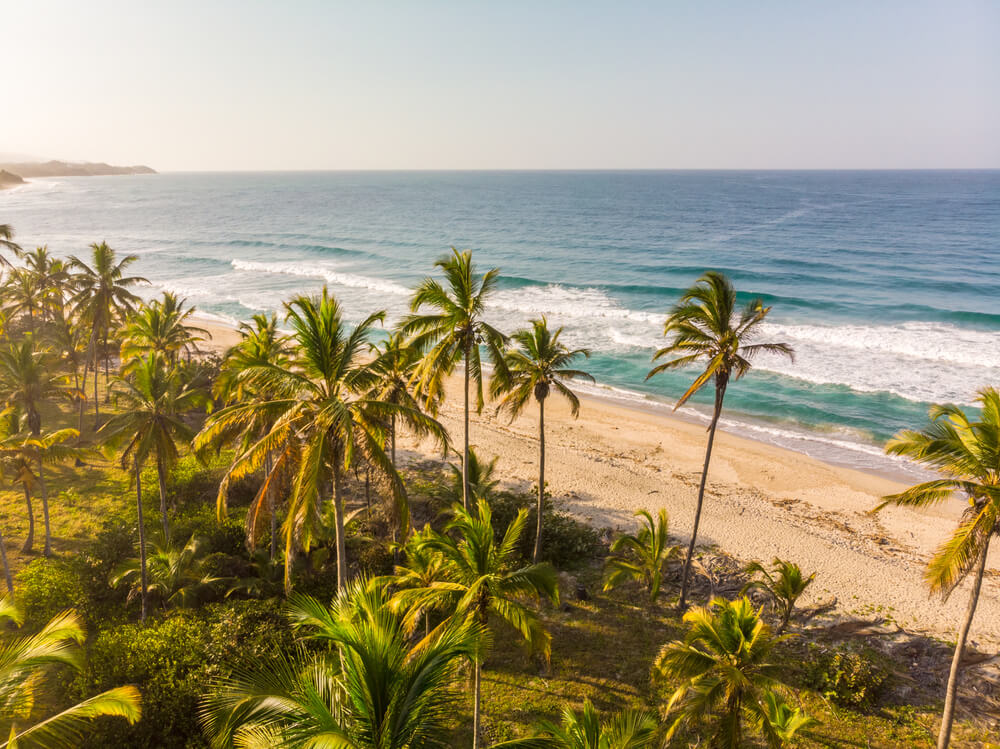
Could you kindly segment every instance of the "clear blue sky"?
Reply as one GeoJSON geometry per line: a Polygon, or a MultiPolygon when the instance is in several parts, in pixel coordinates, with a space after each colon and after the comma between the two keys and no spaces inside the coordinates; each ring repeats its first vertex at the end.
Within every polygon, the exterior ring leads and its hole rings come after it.
{"type": "Polygon", "coordinates": [[[4,56],[1,72],[0,152],[151,165],[162,170],[432,168],[863,168],[1000,167],[1000,3],[994,0],[923,2],[536,2],[414,1],[358,2],[220,0],[144,2],[11,0],[0,11],[4,56]]]}

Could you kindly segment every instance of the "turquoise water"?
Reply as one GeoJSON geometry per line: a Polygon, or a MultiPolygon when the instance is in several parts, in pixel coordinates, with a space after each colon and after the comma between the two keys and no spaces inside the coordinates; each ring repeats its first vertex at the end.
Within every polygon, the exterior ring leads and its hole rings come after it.
{"type": "MultiPolygon", "coordinates": [[[[653,407],[669,406],[693,376],[687,371],[644,382],[668,306],[706,267],[729,273],[739,288],[774,305],[764,335],[796,347],[795,363],[768,356],[727,394],[729,429],[858,467],[885,467],[879,445],[898,428],[922,424],[930,401],[971,402],[976,388],[1000,382],[1000,171],[973,172],[742,172],[165,174],[145,177],[40,180],[0,195],[0,222],[13,224],[24,246],[47,243],[56,254],[82,253],[96,239],[141,257],[137,270],[159,289],[178,291],[203,310],[232,321],[279,307],[284,298],[328,284],[356,319],[378,307],[398,317],[406,308],[408,290],[450,245],[474,249],[481,267],[499,266],[504,276],[489,315],[507,331],[542,313],[566,328],[566,341],[595,351],[588,367],[610,396],[653,407]]],[[[708,392],[686,412],[703,419],[708,392]]]]}

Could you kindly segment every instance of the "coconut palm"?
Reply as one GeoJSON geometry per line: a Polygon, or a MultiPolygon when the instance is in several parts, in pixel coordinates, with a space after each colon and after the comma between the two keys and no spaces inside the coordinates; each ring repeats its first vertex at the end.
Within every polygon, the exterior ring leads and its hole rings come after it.
{"type": "MultiPolygon", "coordinates": [[[[445,559],[430,547],[427,542],[432,536],[433,532],[429,525],[425,525],[424,529],[411,535],[403,547],[404,561],[394,566],[393,575],[379,579],[398,589],[412,589],[427,588],[446,579],[445,559]]],[[[425,637],[430,635],[431,612],[429,609],[421,613],[425,627],[425,637]]]]}
{"type": "Polygon", "coordinates": [[[184,420],[184,415],[206,404],[207,397],[205,393],[182,383],[175,370],[170,367],[160,354],[153,353],[145,357],[134,361],[128,376],[119,379],[115,385],[122,411],[109,419],[98,432],[98,437],[113,449],[123,447],[143,465],[151,457],[156,463],[163,535],[168,541],[170,536],[167,508],[166,480],[169,472],[179,458],[177,443],[188,444],[196,433],[184,420]]]}
{"type": "Polygon", "coordinates": [[[966,504],[962,520],[950,539],[939,547],[931,559],[925,577],[932,592],[947,598],[971,572],[973,579],[967,611],[960,627],[950,671],[938,744],[939,749],[943,749],[949,745],[962,657],[979,599],[991,539],[1000,533],[1000,391],[988,386],[977,393],[976,402],[981,411],[978,419],[953,405],[934,405],[930,410],[930,422],[922,431],[904,430],[891,439],[885,447],[890,454],[904,456],[938,471],[943,477],[915,485],[900,493],[884,497],[879,509],[889,504],[911,507],[926,507],[956,496],[961,497],[966,504]]]}
{"type": "Polygon", "coordinates": [[[691,569],[714,439],[728,385],[750,371],[753,359],[761,352],[793,357],[793,349],[785,343],[753,343],[770,309],[759,299],[753,299],[737,313],[737,294],[730,280],[718,271],[708,271],[684,294],[669,313],[664,330],[669,344],[655,353],[653,361],[672,356],[676,357],[654,367],[647,375],[647,379],[663,372],[698,363],[704,363],[704,369],[673,407],[678,408],[710,381],[714,379],[715,397],[692,532],[683,570],[679,607],[685,608],[691,569]]]}
{"type": "Polygon", "coordinates": [[[165,291],[162,300],[153,300],[149,303],[141,306],[129,318],[120,334],[122,339],[121,352],[122,361],[128,363],[152,353],[158,353],[171,364],[176,364],[180,353],[189,355],[198,352],[197,343],[211,338],[211,334],[206,330],[187,323],[196,310],[192,307],[185,307],[185,300],[165,291]]]}
{"type": "MultiPolygon", "coordinates": [[[[147,595],[160,601],[164,607],[191,607],[203,601],[205,597],[219,592],[223,579],[203,573],[202,565],[206,552],[204,539],[192,536],[183,547],[172,546],[160,539],[152,543],[153,549],[146,558],[147,595]]],[[[141,596],[142,572],[140,559],[129,559],[121,563],[112,573],[110,581],[113,586],[127,586],[129,590],[128,600],[141,596]]]]}
{"type": "MultiPolygon", "coordinates": [[[[136,687],[128,686],[108,690],[32,725],[28,721],[47,674],[63,665],[79,671],[82,663],[82,646],[85,640],[85,632],[79,617],[72,610],[56,615],[36,633],[28,635],[5,635],[0,641],[0,725],[7,739],[0,744],[0,748],[23,746],[55,747],[78,746],[84,738],[89,721],[100,716],[122,716],[132,725],[141,717],[140,696],[136,687]]],[[[23,624],[23,613],[7,595],[0,599],[0,623],[6,627],[23,624]]]]}
{"type": "MultiPolygon", "coordinates": [[[[401,590],[394,595],[393,602],[398,609],[408,611],[407,619],[412,629],[428,610],[454,611],[452,619],[476,623],[485,630],[495,624],[508,624],[535,651],[549,657],[552,641],[536,614],[521,601],[525,598],[544,598],[558,603],[558,592],[555,570],[547,563],[518,567],[518,546],[527,522],[527,511],[522,509],[508,527],[501,542],[496,541],[489,503],[480,500],[475,511],[469,511],[456,504],[443,535],[432,531],[421,541],[421,547],[442,557],[444,578],[427,586],[401,590]]],[[[482,663],[488,643],[484,642],[474,662],[474,693],[473,748],[478,747],[479,737],[482,663]]]]}
{"type": "Polygon", "coordinates": [[[780,738],[769,719],[767,696],[782,686],[786,667],[773,659],[774,646],[783,638],[774,636],[748,599],[744,597],[734,601],[717,598],[710,607],[695,607],[685,613],[683,620],[688,629],[683,640],[670,642],[662,648],[653,666],[654,682],[670,685],[680,682],[667,701],[666,712],[676,716],[668,732],[668,739],[682,726],[695,727],[709,723],[713,746],[738,748],[744,746],[744,734],[747,727],[761,735],[773,746],[780,746],[780,738]]]}
{"type": "Polygon", "coordinates": [[[547,721],[538,725],[538,735],[532,738],[512,740],[493,745],[492,749],[646,749],[657,745],[658,723],[655,715],[647,711],[624,711],[607,718],[602,717],[590,700],[585,699],[582,711],[578,713],[568,708],[563,711],[561,724],[557,725],[547,721]]]}
{"type": "Polygon", "coordinates": [[[345,472],[350,471],[359,455],[388,485],[405,528],[409,521],[405,489],[385,450],[390,416],[421,421],[425,429],[443,441],[444,430],[435,420],[404,405],[368,397],[375,378],[363,357],[369,347],[369,335],[384,313],[372,314],[352,330],[343,322],[340,304],[324,289],[320,295],[298,297],[285,305],[297,345],[287,364],[262,363],[248,366],[242,376],[247,386],[273,395],[269,401],[234,404],[212,415],[202,431],[200,441],[210,445],[219,435],[258,425],[262,419],[273,421],[269,431],[236,457],[228,473],[229,479],[237,479],[262,469],[269,454],[282,450],[271,470],[294,473],[285,524],[286,588],[291,588],[291,566],[297,546],[308,550],[313,541],[321,512],[321,499],[326,487],[332,484],[339,587],[347,583],[347,569],[342,482],[345,472]]]}
{"type": "Polygon", "coordinates": [[[451,474],[451,483],[445,490],[445,499],[453,503],[462,501],[465,486],[468,486],[469,496],[477,502],[481,500],[489,501],[493,496],[500,482],[496,475],[497,455],[487,461],[480,457],[476,448],[470,446],[468,454],[468,468],[464,472],[460,454],[458,464],[449,463],[448,467],[451,474]]]}
{"type": "Polygon", "coordinates": [[[624,534],[615,539],[610,548],[612,555],[605,562],[604,590],[608,591],[628,580],[637,580],[642,582],[648,594],[650,604],[654,604],[661,590],[663,576],[670,561],[679,556],[679,548],[669,543],[669,521],[667,511],[661,508],[656,523],[647,510],[640,510],[634,514],[645,522],[636,535],[624,534]]]}
{"type": "Polygon", "coordinates": [[[744,596],[749,591],[755,589],[763,590],[770,597],[774,610],[778,615],[780,621],[775,633],[781,634],[787,627],[793,615],[795,604],[816,577],[816,572],[806,576],[798,565],[775,557],[769,570],[759,562],[755,561],[746,566],[744,573],[759,576],[759,578],[747,583],[741,592],[744,596]]]}
{"type": "MultiPolygon", "coordinates": [[[[450,375],[459,361],[464,363],[463,470],[467,475],[469,447],[470,381],[476,385],[477,413],[481,413],[483,405],[482,367],[480,347],[484,346],[495,365],[502,365],[501,349],[506,337],[483,319],[486,301],[496,287],[500,269],[493,268],[480,276],[476,272],[470,251],[460,252],[452,247],[452,255],[441,258],[435,264],[445,275],[445,285],[429,277],[418,285],[411,300],[411,313],[399,325],[400,334],[412,337],[410,344],[425,354],[415,374],[419,389],[425,398],[436,400],[442,396],[446,376],[450,375]],[[423,308],[431,308],[434,312],[419,314],[423,308]]],[[[463,485],[463,506],[469,508],[468,475],[463,485]]]]}
{"type": "Polygon", "coordinates": [[[86,452],[65,443],[78,437],[76,429],[63,429],[51,432],[35,434],[25,433],[14,434],[0,440],[0,467],[13,483],[20,484],[25,498],[29,522],[27,538],[21,552],[30,553],[33,547],[34,527],[32,493],[37,486],[41,493],[45,536],[44,556],[51,556],[51,530],[47,486],[45,478],[44,464],[62,463],[82,457],[86,452]]]}
{"type": "MultiPolygon", "coordinates": [[[[137,255],[128,255],[118,260],[115,252],[105,242],[91,244],[92,259],[89,265],[75,256],[70,258],[70,266],[75,272],[73,281],[76,291],[70,301],[78,318],[86,320],[91,327],[89,345],[94,374],[95,428],[99,426],[100,419],[97,384],[98,362],[98,345],[103,344],[106,383],[109,385],[108,340],[112,327],[125,319],[142,300],[129,289],[143,283],[149,283],[143,277],[125,275],[128,267],[139,259],[137,255]]],[[[88,370],[84,369],[84,388],[88,370]]],[[[81,400],[81,414],[84,405],[81,400]]]]}
{"type": "Polygon", "coordinates": [[[44,292],[40,285],[38,277],[27,268],[18,267],[10,270],[7,274],[2,287],[3,303],[4,309],[11,319],[26,318],[28,331],[32,334],[36,332],[37,324],[44,314],[45,304],[44,292]]]}
{"type": "Polygon", "coordinates": [[[202,722],[213,747],[238,746],[254,749],[277,747],[340,747],[356,749],[445,749],[449,744],[446,736],[460,696],[454,688],[461,662],[474,655],[482,636],[481,628],[467,621],[442,628],[434,638],[413,644],[401,616],[389,607],[385,584],[356,580],[342,590],[329,609],[310,597],[295,596],[289,604],[289,616],[308,641],[335,648],[308,659],[302,651],[295,658],[270,658],[250,670],[238,671],[213,685],[201,709],[202,722]]]}
{"type": "Polygon", "coordinates": [[[24,253],[25,269],[33,278],[38,297],[36,301],[38,311],[36,316],[41,319],[51,319],[56,311],[62,308],[70,279],[70,272],[68,266],[63,260],[52,257],[48,251],[47,247],[43,246],[30,253],[24,253]]]}
{"type": "MultiPolygon", "coordinates": [[[[16,257],[20,257],[23,252],[22,248],[13,240],[15,232],[9,224],[0,224],[0,249],[8,251],[16,257]]],[[[10,261],[0,252],[0,272],[5,267],[10,267],[10,261]]]]}
{"type": "Polygon", "coordinates": [[[594,380],[587,372],[570,368],[574,360],[580,357],[589,357],[590,353],[587,349],[570,349],[559,341],[563,327],[550,331],[545,316],[540,319],[531,321],[532,328],[517,331],[510,337],[514,345],[503,352],[503,366],[496,369],[491,382],[491,396],[500,400],[498,410],[506,410],[512,420],[522,413],[533,396],[539,407],[539,464],[537,500],[537,524],[533,554],[533,562],[540,561],[542,543],[545,476],[545,432],[544,411],[546,399],[554,391],[568,399],[574,419],[579,414],[580,401],[567,384],[572,379],[594,380]]]}

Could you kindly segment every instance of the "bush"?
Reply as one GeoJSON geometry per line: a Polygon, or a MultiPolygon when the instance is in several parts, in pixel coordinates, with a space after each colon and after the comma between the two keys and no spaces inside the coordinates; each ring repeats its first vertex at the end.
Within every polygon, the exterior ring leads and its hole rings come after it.
{"type": "MultiPolygon", "coordinates": [[[[544,509],[543,530],[542,561],[550,562],[558,568],[569,568],[578,567],[605,554],[606,549],[599,532],[589,525],[552,508],[551,502],[547,502],[544,509]]],[[[536,509],[537,497],[533,495],[505,491],[496,493],[490,501],[496,533],[500,539],[520,509],[528,509],[526,529],[521,538],[519,549],[524,559],[530,559],[533,553],[537,513],[536,509]]]]}
{"type": "Polygon", "coordinates": [[[858,652],[844,646],[829,648],[810,643],[804,662],[805,682],[835,703],[847,707],[869,710],[875,706],[889,677],[889,672],[879,661],[879,655],[869,649],[858,652]]]}
{"type": "Polygon", "coordinates": [[[291,650],[293,641],[286,619],[276,601],[233,601],[205,606],[201,611],[177,610],[167,617],[145,625],[127,624],[104,630],[89,647],[87,666],[70,687],[72,698],[81,699],[119,684],[133,684],[141,691],[143,719],[133,727],[111,719],[95,722],[82,746],[109,749],[141,746],[174,747],[206,747],[197,718],[200,701],[211,681],[226,675],[235,667],[246,667],[291,650]]]}
{"type": "Polygon", "coordinates": [[[243,520],[232,513],[222,524],[218,522],[214,503],[210,505],[202,505],[191,508],[186,508],[171,522],[171,539],[175,542],[196,536],[204,540],[206,554],[222,554],[246,557],[246,533],[243,520]]]}
{"type": "Polygon", "coordinates": [[[75,609],[84,615],[89,607],[83,583],[80,562],[55,558],[40,558],[33,561],[17,574],[15,588],[17,601],[24,609],[27,627],[35,629],[46,623],[55,615],[68,609],[75,609]]]}

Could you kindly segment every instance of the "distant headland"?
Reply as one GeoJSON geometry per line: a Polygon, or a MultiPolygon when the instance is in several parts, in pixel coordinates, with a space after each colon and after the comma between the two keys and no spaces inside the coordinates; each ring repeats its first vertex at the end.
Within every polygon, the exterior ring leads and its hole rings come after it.
{"type": "Polygon", "coordinates": [[[156,174],[155,170],[145,165],[125,166],[115,166],[100,162],[70,162],[55,160],[48,161],[11,163],[0,163],[0,189],[16,186],[23,183],[25,178],[61,177],[70,176],[92,176],[156,174]]]}

